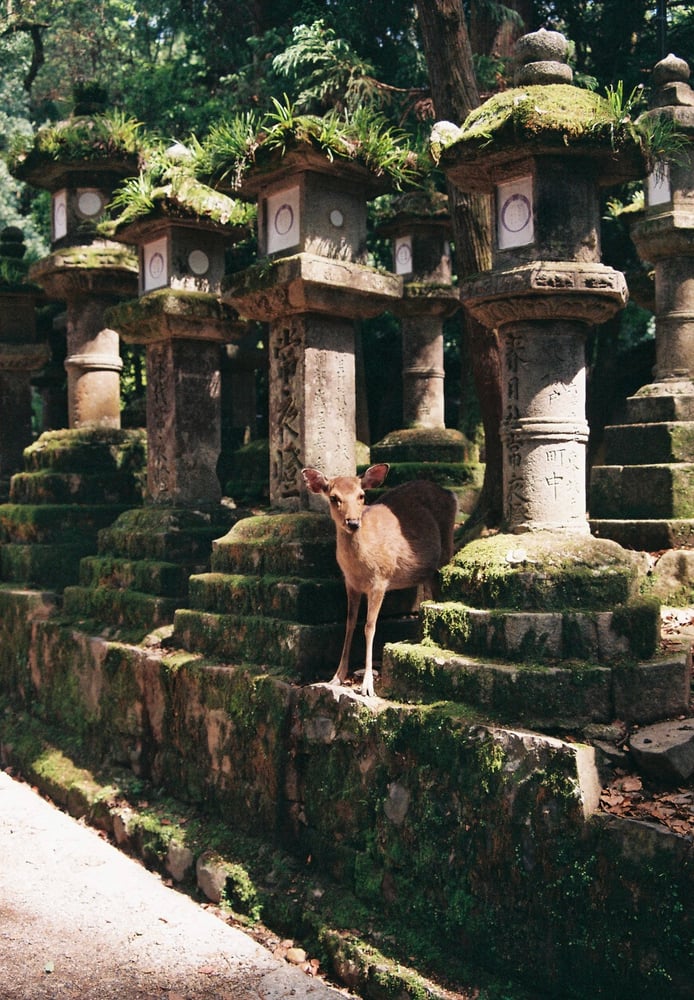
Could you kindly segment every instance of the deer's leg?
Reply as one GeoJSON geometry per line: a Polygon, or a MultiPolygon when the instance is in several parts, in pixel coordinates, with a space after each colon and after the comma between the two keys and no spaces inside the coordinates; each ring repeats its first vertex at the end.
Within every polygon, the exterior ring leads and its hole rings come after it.
{"type": "Polygon", "coordinates": [[[347,676],[349,668],[349,659],[353,635],[358,615],[361,598],[361,592],[347,587],[347,616],[344,643],[338,667],[329,684],[342,684],[347,676]]]}
{"type": "Polygon", "coordinates": [[[365,636],[366,652],[364,676],[361,693],[365,696],[374,696],[374,691],[372,658],[373,652],[373,643],[377,621],[387,588],[379,586],[371,590],[368,594],[367,616],[365,627],[365,636]]]}

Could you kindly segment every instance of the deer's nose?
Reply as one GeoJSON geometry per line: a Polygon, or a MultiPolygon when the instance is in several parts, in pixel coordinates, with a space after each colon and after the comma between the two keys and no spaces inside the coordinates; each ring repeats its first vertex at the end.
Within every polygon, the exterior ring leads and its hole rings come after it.
{"type": "Polygon", "coordinates": [[[345,521],[345,525],[348,531],[353,532],[359,529],[360,525],[360,519],[354,518],[346,518],[345,521]]]}

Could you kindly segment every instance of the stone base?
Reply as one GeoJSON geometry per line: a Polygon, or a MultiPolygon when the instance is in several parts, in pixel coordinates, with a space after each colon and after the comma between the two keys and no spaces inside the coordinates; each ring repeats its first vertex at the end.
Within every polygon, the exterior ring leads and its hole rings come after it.
{"type": "Polygon", "coordinates": [[[627,419],[633,423],[644,423],[676,421],[694,421],[694,381],[686,379],[649,384],[642,387],[635,395],[627,399],[627,419]]]}
{"type": "Polygon", "coordinates": [[[189,575],[209,568],[213,540],[229,528],[237,512],[221,506],[211,511],[152,506],[125,511],[115,522],[100,532],[98,553],[81,560],[78,584],[65,588],[64,603],[66,611],[78,620],[96,621],[112,629],[135,631],[140,638],[162,626],[173,622],[175,610],[185,604],[188,598],[189,575]]]}
{"type": "Polygon", "coordinates": [[[589,535],[562,534],[558,532],[539,531],[520,534],[501,534],[476,540],[463,547],[442,571],[442,599],[462,602],[477,608],[536,611],[609,610],[637,596],[640,559],[612,541],[597,539],[589,535]]]}
{"type": "Polygon", "coordinates": [[[371,462],[403,463],[424,462],[463,463],[473,460],[473,447],[468,439],[459,431],[454,429],[414,427],[390,432],[382,440],[371,446],[371,462]]]}
{"type": "Polygon", "coordinates": [[[611,466],[648,465],[670,463],[694,463],[694,421],[671,421],[667,422],[635,423],[608,426],[605,430],[605,464],[611,466]]]}

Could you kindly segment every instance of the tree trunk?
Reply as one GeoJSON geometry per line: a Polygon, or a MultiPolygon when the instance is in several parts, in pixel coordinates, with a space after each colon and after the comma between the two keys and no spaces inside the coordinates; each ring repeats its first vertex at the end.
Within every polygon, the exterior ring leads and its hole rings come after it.
{"type": "MultiPolygon", "coordinates": [[[[433,101],[437,118],[461,124],[471,110],[479,104],[479,94],[474,73],[471,48],[461,0],[417,0],[416,4],[423,45],[428,67],[433,101]]],[[[466,538],[484,528],[499,526],[502,514],[502,456],[499,432],[502,409],[499,348],[496,333],[486,329],[472,318],[461,313],[461,364],[470,366],[478,396],[485,436],[485,473],[483,487],[477,504],[466,525],[466,538]]],[[[491,215],[489,198],[462,193],[449,183],[448,190],[454,235],[456,271],[459,279],[491,268],[491,215]]]]}

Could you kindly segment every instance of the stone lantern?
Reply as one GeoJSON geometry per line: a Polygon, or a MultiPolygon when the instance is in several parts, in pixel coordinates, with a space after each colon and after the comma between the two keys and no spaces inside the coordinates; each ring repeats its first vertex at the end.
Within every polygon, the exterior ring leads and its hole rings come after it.
{"type": "Polygon", "coordinates": [[[396,199],[394,216],[382,224],[379,233],[391,239],[394,272],[403,278],[403,297],[391,306],[391,311],[400,318],[402,341],[403,429],[390,432],[371,448],[371,460],[391,463],[421,461],[463,462],[466,457],[467,440],[459,431],[445,428],[444,399],[444,321],[458,310],[460,303],[457,289],[453,287],[450,242],[451,228],[447,195],[437,192],[412,192],[396,199]]]}
{"type": "Polygon", "coordinates": [[[14,227],[8,227],[0,232],[0,495],[7,497],[9,486],[9,475],[22,469],[22,453],[32,440],[31,376],[45,365],[49,358],[48,345],[37,336],[35,311],[37,301],[41,296],[41,290],[25,281],[28,268],[23,259],[25,252],[22,231],[14,227]]]}
{"type": "Polygon", "coordinates": [[[461,292],[464,306],[488,328],[498,330],[501,343],[503,410],[501,433],[503,445],[505,520],[509,532],[548,529],[587,535],[585,461],[588,428],[585,416],[585,337],[589,326],[603,322],[626,304],[627,292],[624,275],[600,263],[599,185],[618,182],[641,168],[640,151],[633,140],[620,157],[606,138],[597,142],[592,124],[605,113],[595,95],[567,84],[566,40],[556,32],[541,31],[518,40],[517,53],[523,64],[517,88],[482,106],[441,159],[448,175],[461,189],[486,193],[494,198],[493,270],[466,282],[461,292]],[[494,131],[491,143],[481,137],[494,131]]]}
{"type": "MultiPolygon", "coordinates": [[[[670,162],[657,163],[647,179],[645,210],[630,231],[641,259],[655,271],[655,363],[653,380],[626,400],[626,423],[605,428],[605,465],[593,468],[590,506],[593,531],[602,537],[613,538],[630,547],[650,551],[690,549],[694,544],[694,501],[690,490],[694,467],[694,197],[694,92],[689,84],[690,69],[685,61],[671,54],[654,66],[653,91],[648,111],[640,119],[651,123],[668,122],[675,126],[681,149],[670,162]]],[[[658,573],[677,563],[681,569],[673,573],[678,588],[684,580],[684,564],[690,564],[686,575],[691,579],[694,564],[682,550],[659,561],[658,573]]]]}
{"type": "Polygon", "coordinates": [[[241,338],[246,331],[233,309],[217,300],[224,271],[225,246],[247,231],[242,226],[230,224],[236,205],[231,199],[192,180],[179,190],[164,189],[149,213],[116,228],[117,239],[138,247],[140,263],[140,298],[112,309],[108,317],[117,324],[125,341],[146,345],[147,370],[148,502],[178,506],[212,506],[222,498],[217,468],[221,444],[221,346],[241,338]]]}
{"type": "Polygon", "coordinates": [[[244,317],[270,322],[269,359],[270,495],[272,506],[293,510],[310,503],[300,475],[302,466],[313,465],[330,470],[331,474],[353,474],[356,465],[355,320],[379,314],[402,295],[402,279],[365,265],[366,199],[382,190],[382,184],[368,169],[353,160],[329,159],[308,143],[275,160],[243,181],[240,193],[243,198],[257,197],[258,208],[259,248],[270,260],[231,277],[222,295],[244,317]]]}
{"type": "Polygon", "coordinates": [[[70,128],[70,134],[83,137],[84,157],[69,153],[62,157],[44,151],[41,130],[37,136],[33,149],[12,168],[16,178],[51,192],[51,254],[33,266],[30,277],[43,288],[49,298],[67,302],[67,353],[65,364],[68,375],[68,418],[70,428],[120,428],[120,373],[122,369],[117,331],[106,327],[103,315],[106,307],[134,293],[138,267],[129,249],[98,238],[96,227],[117,184],[137,171],[137,154],[125,150],[119,155],[94,148],[100,117],[77,116],[50,129],[70,128]]]}
{"type": "MultiPolygon", "coordinates": [[[[639,598],[639,559],[615,542],[591,536],[586,511],[585,456],[588,428],[585,417],[585,339],[588,328],[611,317],[627,301],[624,275],[600,263],[598,187],[640,174],[643,164],[639,140],[612,119],[605,101],[568,83],[567,40],[555,32],[540,31],[518,40],[517,51],[521,65],[517,87],[494,97],[474,111],[459,130],[449,124],[437,134],[449,133],[440,160],[449,177],[460,189],[488,193],[494,200],[493,269],[464,282],[460,293],[465,307],[488,328],[498,330],[502,367],[503,492],[505,520],[501,533],[465,544],[442,572],[442,602],[424,606],[424,631],[432,675],[448,676],[452,689],[495,691],[487,705],[513,705],[515,717],[542,720],[546,726],[571,717],[595,720],[664,718],[688,705],[690,685],[688,650],[659,657],[660,613],[658,601],[639,598]],[[530,696],[521,710],[524,684],[530,696]]],[[[386,676],[408,670],[407,653],[383,663],[386,676]]]]}

